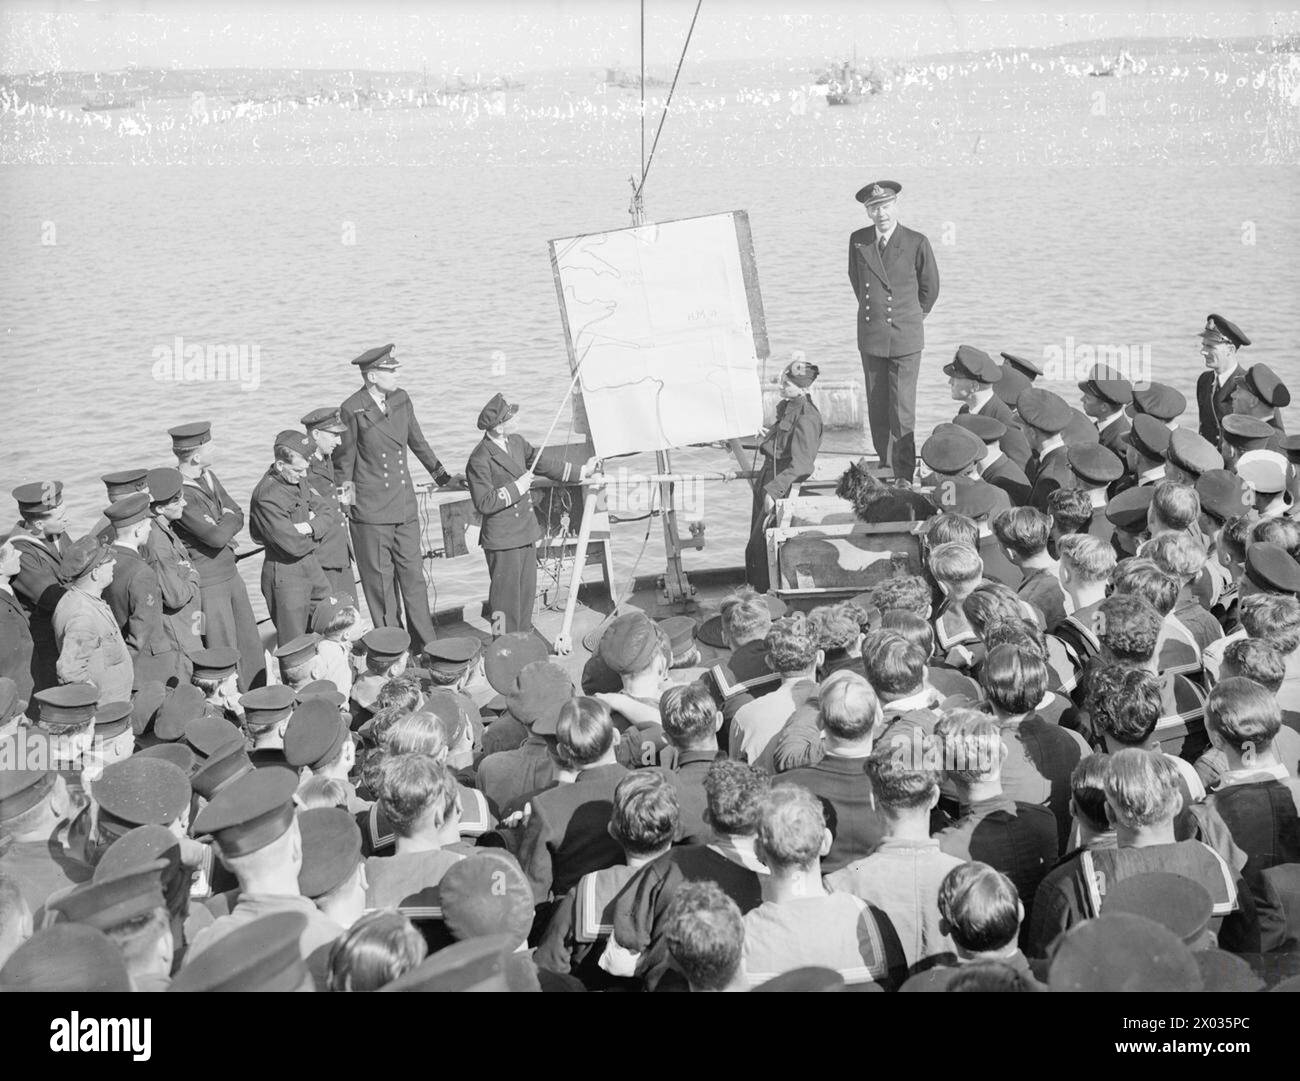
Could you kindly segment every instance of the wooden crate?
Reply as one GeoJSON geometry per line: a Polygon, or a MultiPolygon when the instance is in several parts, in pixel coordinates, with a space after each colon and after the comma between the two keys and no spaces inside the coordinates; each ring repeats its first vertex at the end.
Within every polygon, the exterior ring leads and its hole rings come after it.
{"type": "Polygon", "coordinates": [[[852,596],[870,590],[883,579],[902,574],[921,575],[921,551],[916,522],[870,524],[859,523],[776,527],[767,530],[767,548],[770,582],[775,593],[784,598],[810,598],[830,601],[852,596]]]}

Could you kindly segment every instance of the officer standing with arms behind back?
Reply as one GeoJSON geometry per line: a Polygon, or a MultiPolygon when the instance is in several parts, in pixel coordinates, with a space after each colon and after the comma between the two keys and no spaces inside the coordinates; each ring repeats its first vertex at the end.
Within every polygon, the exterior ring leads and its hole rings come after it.
{"type": "Polygon", "coordinates": [[[413,452],[441,487],[464,486],[464,476],[448,474],[423,435],[409,395],[398,387],[397,362],[391,343],[368,351],[351,362],[361,373],[365,385],[344,402],[340,410],[348,431],[338,454],[339,480],[351,495],[351,530],[356,560],[366,600],[374,626],[402,626],[401,605],[405,608],[406,626],[417,652],[435,637],[423,569],[417,501],[408,463],[408,451],[413,452]]]}
{"type": "Polygon", "coordinates": [[[858,305],[857,338],[863,366],[872,443],[882,464],[888,464],[897,478],[911,482],[915,469],[915,398],[924,341],[923,321],[937,301],[940,283],[934,255],[927,237],[897,223],[896,206],[901,184],[884,179],[861,188],[856,195],[874,224],[851,233],[849,249],[849,277],[858,305]]]}

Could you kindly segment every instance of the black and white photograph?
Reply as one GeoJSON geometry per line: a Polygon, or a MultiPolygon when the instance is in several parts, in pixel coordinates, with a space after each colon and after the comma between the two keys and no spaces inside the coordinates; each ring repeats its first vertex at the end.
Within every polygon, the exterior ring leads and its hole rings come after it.
{"type": "MultiPolygon", "coordinates": [[[[84,996],[89,992],[1085,992],[1093,1059],[1201,1058],[1218,1072],[1266,1050],[1266,993],[1300,990],[1300,12],[1239,0],[1139,5],[1103,0],[321,0],[2,0],[0,11],[0,785],[0,991],[23,993],[22,1041],[35,1056],[108,1052],[127,1062],[195,1063],[174,1000],[84,996]]],[[[867,1012],[901,1034],[933,1028],[935,1011],[881,998],[867,1012]]],[[[314,1025],[379,1023],[333,999],[314,1025]]]]}

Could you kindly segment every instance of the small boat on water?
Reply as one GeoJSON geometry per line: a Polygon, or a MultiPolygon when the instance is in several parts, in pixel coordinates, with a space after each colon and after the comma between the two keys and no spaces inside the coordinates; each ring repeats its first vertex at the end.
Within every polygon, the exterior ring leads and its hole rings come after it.
{"type": "Polygon", "coordinates": [[[845,60],[820,72],[815,79],[815,84],[818,88],[825,86],[827,105],[838,106],[858,104],[864,97],[880,93],[883,88],[883,78],[873,65],[859,66],[855,50],[853,61],[845,60]]]}
{"type": "Polygon", "coordinates": [[[95,112],[125,109],[137,107],[138,102],[135,98],[127,98],[119,99],[112,95],[102,91],[97,93],[81,106],[81,110],[87,112],[95,112]]]}

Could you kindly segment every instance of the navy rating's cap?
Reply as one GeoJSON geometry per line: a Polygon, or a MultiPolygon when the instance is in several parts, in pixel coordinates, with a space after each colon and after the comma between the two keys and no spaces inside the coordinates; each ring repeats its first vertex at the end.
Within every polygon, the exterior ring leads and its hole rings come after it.
{"type": "Polygon", "coordinates": [[[0,991],[81,992],[130,992],[133,988],[122,953],[118,946],[101,931],[81,923],[61,922],[38,931],[12,954],[0,970],[0,991]]]}
{"type": "Polygon", "coordinates": [[[855,195],[856,200],[868,207],[884,203],[896,198],[901,192],[901,184],[891,180],[881,180],[870,183],[858,190],[855,195]]]}
{"type": "Polygon", "coordinates": [[[195,651],[191,655],[194,666],[194,676],[208,680],[218,680],[225,679],[236,671],[240,658],[239,651],[233,647],[207,647],[195,651]]]}
{"type": "Polygon", "coordinates": [[[1148,514],[1154,492],[1154,485],[1141,485],[1124,490],[1108,501],[1105,507],[1105,515],[1108,521],[1118,529],[1128,533],[1139,534],[1146,529],[1148,514]]]}
{"type": "Polygon", "coordinates": [[[206,703],[202,690],[191,684],[179,684],[166,690],[153,727],[154,737],[167,742],[178,740],[185,736],[191,723],[205,713],[206,703]]]}
{"type": "Polygon", "coordinates": [[[330,595],[320,602],[312,611],[309,621],[309,630],[323,636],[335,621],[341,612],[348,608],[355,607],[355,598],[350,594],[345,592],[337,595],[330,595]]]}
{"type": "Polygon", "coordinates": [[[386,345],[370,349],[351,361],[352,365],[359,367],[363,372],[372,368],[383,370],[395,370],[398,366],[398,362],[393,353],[394,345],[390,343],[386,345]]]}
{"type": "Polygon", "coordinates": [[[480,658],[483,651],[482,643],[477,638],[467,636],[436,639],[425,646],[425,654],[431,670],[449,678],[458,676],[480,658]]]}
{"type": "MultiPolygon", "coordinates": [[[[148,825],[134,828],[113,841],[104,851],[93,872],[92,882],[105,882],[150,867],[160,860],[170,868],[161,875],[166,890],[173,873],[179,870],[181,863],[180,838],[166,826],[148,825]]],[[[185,871],[186,893],[188,894],[189,871],[185,871]]]]}
{"type": "Polygon", "coordinates": [[[244,737],[240,729],[222,717],[206,713],[189,722],[185,729],[185,740],[200,760],[207,760],[232,744],[244,745],[244,737]]]}
{"type": "Polygon", "coordinates": [[[1119,912],[1146,917],[1165,927],[1190,946],[1194,946],[1208,929],[1213,913],[1213,899],[1204,886],[1185,876],[1164,872],[1151,872],[1128,877],[1110,884],[1101,908],[1103,914],[1119,912]]]}
{"type": "Polygon", "coordinates": [[[112,739],[123,734],[130,725],[133,709],[131,701],[120,701],[122,702],[107,703],[97,706],[95,713],[94,730],[95,735],[104,739],[112,739]]]}
{"type": "Polygon", "coordinates": [[[1016,409],[1022,419],[1027,424],[1047,434],[1057,434],[1066,428],[1071,418],[1071,411],[1067,401],[1052,392],[1033,387],[1029,387],[1022,392],[1017,400],[1016,409]]]}
{"type": "Polygon", "coordinates": [[[292,667],[303,663],[315,655],[322,636],[315,632],[307,632],[276,648],[272,655],[284,665],[292,667]]]}
{"type": "Polygon", "coordinates": [[[1224,341],[1229,342],[1239,347],[1249,346],[1252,342],[1238,326],[1220,315],[1212,313],[1208,316],[1206,324],[1201,334],[1202,338],[1211,341],[1224,341]]]}
{"type": "Polygon", "coordinates": [[[318,769],[334,760],[348,735],[349,727],[336,704],[323,697],[313,696],[306,698],[293,712],[284,731],[284,755],[289,765],[296,768],[306,767],[318,769]]]}
{"type": "Polygon", "coordinates": [[[1249,391],[1266,404],[1276,408],[1286,408],[1291,402],[1290,390],[1267,364],[1257,363],[1247,370],[1244,377],[1244,383],[1249,391]]]}
{"type": "Polygon", "coordinates": [[[1195,950],[1194,956],[1202,977],[1205,992],[1258,992],[1265,988],[1265,982],[1243,958],[1221,949],[1212,948],[1195,950]]]}
{"type": "Polygon", "coordinates": [[[970,432],[987,445],[997,442],[1007,434],[1008,426],[996,418],[968,412],[960,414],[953,420],[954,424],[970,432]]]}
{"type": "Polygon", "coordinates": [[[168,429],[168,434],[171,438],[174,452],[189,451],[211,441],[211,421],[199,421],[181,425],[168,429]]]}
{"type": "Polygon", "coordinates": [[[1031,382],[1038,377],[1044,374],[1042,367],[1034,361],[1026,356],[1003,351],[1000,355],[1006,363],[1019,372],[1031,382]]]}
{"type": "Polygon", "coordinates": [[[63,485],[61,481],[39,481],[21,485],[13,489],[11,494],[17,503],[21,515],[28,517],[48,513],[62,504],[63,485]]]}
{"type": "Polygon", "coordinates": [[[140,467],[106,474],[100,478],[105,485],[110,501],[115,501],[125,495],[141,491],[146,487],[146,479],[149,471],[140,467]]]}
{"type": "Polygon", "coordinates": [[[288,718],[296,702],[295,692],[288,685],[278,684],[252,689],[239,698],[239,703],[244,712],[246,727],[258,729],[270,727],[288,718]]]}
{"type": "Polygon", "coordinates": [[[298,875],[299,889],[303,896],[315,900],[341,885],[353,874],[361,860],[362,837],[356,822],[350,813],[338,807],[323,807],[303,810],[298,817],[302,841],[302,865],[298,875]]]}
{"type": "Polygon", "coordinates": [[[1211,470],[1220,469],[1224,466],[1223,457],[1214,446],[1190,428],[1180,427],[1171,432],[1167,453],[1167,461],[1196,477],[1211,470]]]}
{"type": "Polygon", "coordinates": [[[524,667],[520,672],[514,689],[507,697],[509,712],[519,721],[537,734],[554,734],[561,707],[574,696],[573,684],[567,673],[557,665],[549,661],[536,661],[524,667]]]}
{"type": "MultiPolygon", "coordinates": [[[[58,774],[49,770],[32,770],[17,768],[0,769],[0,822],[11,820],[35,806],[51,789],[58,774]]],[[[20,763],[24,761],[16,737],[12,736],[0,742],[0,753],[5,755],[4,761],[11,763],[20,763]]]]}
{"type": "Polygon", "coordinates": [[[264,848],[285,834],[294,821],[294,797],[298,784],[298,775],[293,771],[279,766],[267,766],[240,777],[221,791],[195,816],[192,831],[196,837],[211,836],[227,858],[246,855],[264,848]]]}
{"type": "Polygon", "coordinates": [[[1177,935],[1150,919],[1126,913],[1114,913],[1083,921],[1066,932],[1058,942],[1050,962],[1048,983],[1050,991],[1198,991],[1202,989],[1202,979],[1193,954],[1177,935]]]}
{"type": "Polygon", "coordinates": [[[98,805],[101,819],[106,815],[130,827],[145,825],[168,825],[180,818],[189,805],[191,790],[186,773],[173,764],[160,758],[135,755],[106,766],[100,778],[91,784],[91,794],[98,805]]]}
{"type": "Polygon", "coordinates": [[[1014,409],[1021,393],[1031,386],[1031,379],[1018,369],[1009,364],[1002,365],[1003,374],[1002,379],[992,385],[995,395],[1014,409]]]}
{"type": "Polygon", "coordinates": [[[966,345],[959,345],[952,361],[942,369],[945,376],[965,378],[988,384],[996,383],[1002,378],[1003,370],[985,351],[966,345]]]}
{"type": "Polygon", "coordinates": [[[33,698],[39,707],[39,726],[52,731],[60,731],[84,726],[93,722],[99,692],[92,684],[83,682],[49,687],[34,693],[33,698]]]}
{"type": "Polygon", "coordinates": [[[114,503],[110,503],[104,509],[104,517],[108,519],[116,529],[125,529],[145,520],[149,515],[149,495],[147,491],[133,491],[128,495],[124,495],[114,503]]]}
{"type": "Polygon", "coordinates": [[[546,660],[550,654],[545,644],[533,632],[512,632],[498,637],[485,649],[484,670],[487,681],[498,694],[507,695],[513,690],[520,671],[530,663],[546,660]]]}
{"type": "Polygon", "coordinates": [[[209,802],[223,789],[249,772],[254,768],[242,738],[218,747],[191,776],[190,783],[193,790],[209,802]]]}
{"type": "Polygon", "coordinates": [[[384,627],[373,628],[363,636],[362,642],[368,656],[372,657],[379,661],[394,661],[410,648],[410,637],[407,631],[399,627],[384,627]]]}
{"type": "Polygon", "coordinates": [[[1263,449],[1271,438],[1277,434],[1277,429],[1262,419],[1242,414],[1229,414],[1222,417],[1220,425],[1224,440],[1240,451],[1263,449]]]}
{"type": "Polygon", "coordinates": [[[286,992],[304,989],[304,984],[310,984],[311,978],[301,954],[300,941],[307,924],[307,917],[299,912],[279,912],[259,918],[232,931],[186,962],[167,989],[172,992],[286,992]]]}
{"type": "Polygon", "coordinates": [[[1257,587],[1266,592],[1295,595],[1300,593],[1300,564],[1280,545],[1268,542],[1258,542],[1247,546],[1244,565],[1246,575],[1257,587]]]}
{"type": "Polygon", "coordinates": [[[612,670],[621,674],[641,672],[650,666],[663,639],[662,633],[652,619],[642,611],[636,610],[616,617],[607,627],[600,638],[599,651],[602,658],[612,670]]]}
{"type": "Polygon", "coordinates": [[[194,768],[196,760],[194,753],[190,747],[181,741],[173,743],[160,743],[135,751],[134,756],[138,758],[143,757],[149,757],[158,758],[173,764],[188,776],[194,768]]]}
{"type": "Polygon", "coordinates": [[[668,638],[672,652],[675,657],[684,654],[694,647],[694,643],[697,621],[691,617],[685,615],[668,617],[658,621],[658,625],[668,638]]]}
{"type": "Polygon", "coordinates": [[[1171,436],[1171,432],[1167,425],[1155,417],[1147,414],[1139,414],[1133,418],[1131,430],[1121,438],[1146,458],[1163,463],[1167,456],[1171,436]]]}
{"type": "Polygon", "coordinates": [[[485,849],[454,864],[445,872],[439,883],[439,894],[445,925],[459,941],[500,934],[512,935],[517,945],[526,941],[534,919],[534,899],[532,889],[515,856],[503,850],[485,849]]]}
{"type": "Polygon", "coordinates": [[[1186,409],[1187,401],[1184,395],[1174,387],[1161,383],[1151,382],[1145,386],[1134,390],[1130,410],[1134,415],[1147,414],[1167,424],[1181,415],[1186,409]]]}
{"type": "Polygon", "coordinates": [[[518,944],[511,935],[503,934],[469,939],[438,950],[418,966],[381,988],[381,992],[447,992],[490,991],[519,992],[540,990],[531,961],[515,953],[518,944]]]}
{"type": "Polygon", "coordinates": [[[1195,488],[1200,500],[1202,511],[1208,514],[1220,524],[1235,516],[1245,513],[1245,485],[1237,475],[1225,469],[1214,469],[1201,474],[1196,481],[1195,488]]]}
{"type": "Polygon", "coordinates": [[[143,866],[127,870],[117,876],[83,884],[48,904],[49,908],[59,913],[64,920],[80,923],[105,931],[165,907],[162,874],[168,867],[168,860],[159,859],[143,866]]]}
{"type": "Polygon", "coordinates": [[[145,734],[152,728],[165,701],[168,688],[159,680],[144,682],[133,692],[131,724],[136,736],[145,734]]]}
{"type": "Polygon", "coordinates": [[[1132,402],[1134,394],[1132,383],[1112,369],[1099,367],[1094,369],[1088,378],[1078,383],[1079,389],[1105,401],[1116,407],[1124,407],[1132,402]]]}
{"type": "Polygon", "coordinates": [[[940,423],[921,446],[921,458],[930,469],[937,473],[949,475],[956,475],[964,472],[976,462],[987,456],[987,448],[981,439],[954,423],[940,423]]]}
{"type": "Polygon", "coordinates": [[[183,477],[177,469],[163,467],[149,470],[146,479],[146,487],[152,504],[162,504],[172,501],[180,493],[183,486],[183,477]]]}

